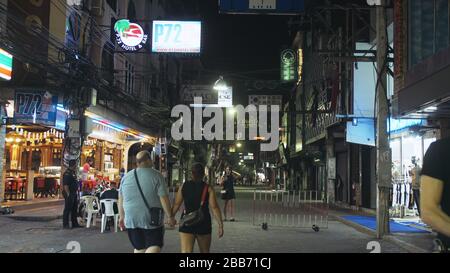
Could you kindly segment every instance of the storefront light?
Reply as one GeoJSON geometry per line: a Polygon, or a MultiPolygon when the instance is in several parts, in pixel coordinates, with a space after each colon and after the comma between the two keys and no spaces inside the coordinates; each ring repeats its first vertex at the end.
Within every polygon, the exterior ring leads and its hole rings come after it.
{"type": "Polygon", "coordinates": [[[9,143],[13,142],[15,140],[11,138],[6,138],[6,142],[9,143]]]}
{"type": "Polygon", "coordinates": [[[15,140],[16,143],[20,143],[23,141],[21,139],[17,138],[15,140]]]}

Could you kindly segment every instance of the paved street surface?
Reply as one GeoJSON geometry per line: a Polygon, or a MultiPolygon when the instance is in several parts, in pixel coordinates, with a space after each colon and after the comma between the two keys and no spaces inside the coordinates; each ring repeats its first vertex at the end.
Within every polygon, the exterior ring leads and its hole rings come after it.
{"type": "MultiPolygon", "coordinates": [[[[335,220],[330,220],[328,229],[322,229],[317,233],[310,229],[275,228],[271,227],[266,231],[259,226],[254,226],[252,222],[252,204],[250,191],[238,191],[237,210],[237,222],[224,222],[225,237],[217,240],[216,225],[213,229],[214,235],[211,252],[218,253],[269,253],[273,252],[294,253],[368,253],[367,244],[375,239],[370,235],[366,234],[335,220]]],[[[64,252],[70,252],[66,248],[70,241],[79,241],[82,253],[131,253],[132,249],[125,232],[114,233],[110,231],[103,234],[100,233],[100,221],[96,227],[70,230],[62,230],[61,219],[45,221],[21,221],[0,215],[0,252],[49,252],[53,253],[64,252]]],[[[164,253],[179,253],[179,239],[177,230],[166,230],[164,253]]],[[[59,211],[62,212],[62,206],[19,212],[16,217],[31,215],[38,216],[53,215],[59,211]]],[[[381,251],[387,253],[404,253],[409,251],[389,241],[381,241],[381,251]]]]}

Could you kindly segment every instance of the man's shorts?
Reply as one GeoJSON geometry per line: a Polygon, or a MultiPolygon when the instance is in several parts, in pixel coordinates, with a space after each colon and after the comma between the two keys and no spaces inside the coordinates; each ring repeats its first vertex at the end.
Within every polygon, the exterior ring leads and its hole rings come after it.
{"type": "Polygon", "coordinates": [[[164,226],[156,229],[128,229],[128,235],[131,243],[136,250],[143,250],[147,249],[151,247],[158,247],[162,248],[164,244],[164,232],[165,234],[164,226]]]}

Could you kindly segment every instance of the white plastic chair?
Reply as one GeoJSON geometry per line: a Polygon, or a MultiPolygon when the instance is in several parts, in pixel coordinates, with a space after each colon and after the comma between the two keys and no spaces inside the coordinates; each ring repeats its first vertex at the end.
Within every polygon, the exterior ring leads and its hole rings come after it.
{"type": "Polygon", "coordinates": [[[90,228],[91,221],[93,226],[96,226],[96,218],[92,216],[96,215],[95,216],[100,212],[99,208],[95,209],[94,206],[94,201],[96,205],[97,203],[97,207],[99,206],[99,202],[97,197],[95,196],[85,196],[81,197],[81,200],[85,202],[86,206],[87,220],[86,228],[90,228]]]}
{"type": "Polygon", "coordinates": [[[114,212],[114,205],[115,203],[118,208],[118,200],[114,199],[103,199],[105,200],[100,200],[100,204],[102,209],[101,234],[102,232],[103,234],[106,227],[108,217],[114,217],[114,224],[115,232],[118,232],[118,226],[119,214],[114,212]]]}

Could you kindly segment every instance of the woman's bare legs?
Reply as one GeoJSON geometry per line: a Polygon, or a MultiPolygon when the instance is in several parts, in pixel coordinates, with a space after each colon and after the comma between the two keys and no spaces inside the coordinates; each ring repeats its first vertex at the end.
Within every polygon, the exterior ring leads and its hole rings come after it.
{"type": "Polygon", "coordinates": [[[229,219],[234,221],[235,219],[235,199],[231,199],[233,200],[229,200],[230,212],[231,218],[229,219]]]}
{"type": "Polygon", "coordinates": [[[211,240],[212,237],[211,234],[207,234],[209,235],[197,235],[197,242],[199,247],[200,253],[208,253],[210,252],[211,240]]]}
{"type": "Polygon", "coordinates": [[[181,248],[181,252],[184,253],[192,253],[193,251],[195,240],[195,236],[192,234],[184,233],[180,232],[181,248]]]}
{"type": "Polygon", "coordinates": [[[227,210],[229,202],[229,200],[225,200],[224,209],[224,220],[227,220],[227,210]]]}

